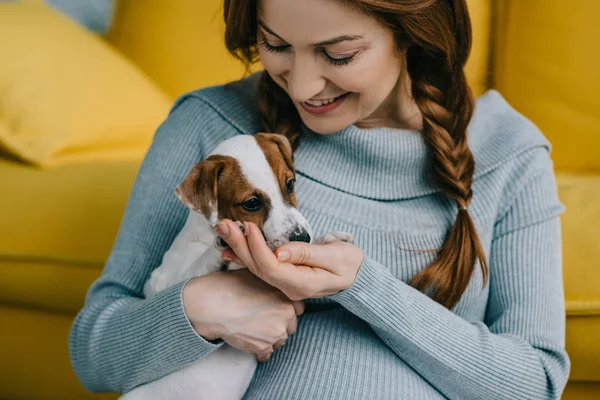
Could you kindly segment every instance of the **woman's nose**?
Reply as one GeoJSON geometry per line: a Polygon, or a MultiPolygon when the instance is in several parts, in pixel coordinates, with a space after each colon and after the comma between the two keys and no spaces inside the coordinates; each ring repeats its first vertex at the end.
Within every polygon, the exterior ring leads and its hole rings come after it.
{"type": "Polygon", "coordinates": [[[294,64],[288,75],[288,92],[293,101],[298,102],[303,102],[310,99],[324,90],[326,82],[325,78],[321,74],[314,60],[315,59],[308,61],[296,59],[294,64]]]}

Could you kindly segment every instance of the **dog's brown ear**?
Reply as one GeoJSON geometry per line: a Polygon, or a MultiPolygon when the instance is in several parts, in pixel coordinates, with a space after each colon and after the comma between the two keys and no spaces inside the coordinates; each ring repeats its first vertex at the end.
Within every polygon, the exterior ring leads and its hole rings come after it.
{"type": "Polygon", "coordinates": [[[286,136],[280,134],[268,133],[261,133],[254,135],[259,143],[264,142],[270,142],[276,144],[290,170],[293,170],[293,152],[292,147],[289,141],[286,136]]]}
{"type": "Polygon", "coordinates": [[[217,201],[218,197],[218,179],[225,166],[225,160],[218,156],[210,156],[205,160],[198,162],[192,169],[182,182],[176,187],[175,191],[177,195],[184,204],[191,209],[204,215],[210,221],[218,219],[217,213],[218,207],[217,201]]]}

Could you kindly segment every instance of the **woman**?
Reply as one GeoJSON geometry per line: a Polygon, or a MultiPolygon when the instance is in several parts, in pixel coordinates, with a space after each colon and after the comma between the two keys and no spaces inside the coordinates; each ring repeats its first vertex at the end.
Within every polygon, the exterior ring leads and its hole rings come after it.
{"type": "Polygon", "coordinates": [[[558,200],[548,142],[535,126],[509,106],[497,91],[490,91],[474,102],[463,71],[471,43],[470,21],[464,0],[302,0],[225,0],[226,42],[230,51],[248,65],[260,58],[266,71],[232,84],[197,91],[181,97],[158,132],[141,168],[115,246],[101,277],[95,282],[70,334],[73,367],[84,385],[92,391],[124,391],[160,377],[214,351],[225,342],[256,355],[261,362],[244,398],[251,399],[559,399],[571,367],[564,347],[565,323],[561,263],[560,216],[564,209],[558,200]],[[146,300],[141,297],[142,286],[185,221],[186,210],[171,193],[191,167],[226,137],[263,131],[285,133],[295,145],[296,197],[315,234],[344,230],[357,236],[356,245],[341,242],[325,245],[290,243],[270,252],[255,225],[247,225],[246,236],[230,221],[222,221],[219,233],[232,247],[223,256],[249,267],[241,271],[216,273],[182,283],[146,300]]]}

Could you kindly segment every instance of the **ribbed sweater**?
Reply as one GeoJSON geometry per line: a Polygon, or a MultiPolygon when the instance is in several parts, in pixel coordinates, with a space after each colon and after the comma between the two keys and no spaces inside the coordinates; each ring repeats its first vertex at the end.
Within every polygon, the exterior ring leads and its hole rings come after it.
{"type": "MultiPolygon", "coordinates": [[[[558,196],[549,142],[533,123],[511,107],[498,91],[490,90],[477,99],[468,139],[476,162],[470,211],[489,262],[489,282],[484,286],[479,265],[459,303],[451,311],[405,283],[434,260],[435,252],[418,250],[439,250],[456,217],[457,207],[436,184],[431,174],[431,153],[419,131],[387,128],[361,129],[353,125],[331,135],[318,135],[305,127],[295,156],[297,200],[315,235],[339,230],[353,233],[365,256],[352,286],[334,295],[306,300],[306,312],[298,318],[298,329],[268,362],[259,364],[244,399],[394,399],[559,399],[571,369],[565,346],[565,317],[562,267],[560,214],[565,210],[558,196]]],[[[254,98],[257,74],[238,82],[207,88],[180,96],[157,132],[136,178],[115,243],[100,277],[92,285],[69,335],[71,363],[82,384],[91,391],[123,392],[163,376],[220,348],[224,341],[209,342],[194,331],[181,304],[184,281],[146,300],[141,288],[185,222],[188,211],[172,192],[194,164],[205,157],[219,142],[234,135],[259,133],[260,125],[254,98]]]]}

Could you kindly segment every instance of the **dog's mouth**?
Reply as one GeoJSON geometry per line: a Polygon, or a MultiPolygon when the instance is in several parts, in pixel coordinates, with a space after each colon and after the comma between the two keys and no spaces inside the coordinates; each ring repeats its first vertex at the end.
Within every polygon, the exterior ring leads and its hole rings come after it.
{"type": "MultiPolygon", "coordinates": [[[[273,251],[274,251],[280,246],[288,242],[290,240],[281,239],[277,239],[269,241],[267,239],[265,235],[264,231],[261,230],[261,232],[266,243],[269,248],[273,251]]],[[[217,236],[217,246],[222,249],[226,249],[231,247],[228,244],[224,239],[219,236],[217,236]]],[[[243,228],[241,225],[240,227],[243,232],[243,228]]]]}
{"type": "Polygon", "coordinates": [[[273,251],[274,251],[279,247],[284,244],[288,242],[287,240],[279,239],[277,240],[267,241],[266,243],[269,248],[273,251]]]}

